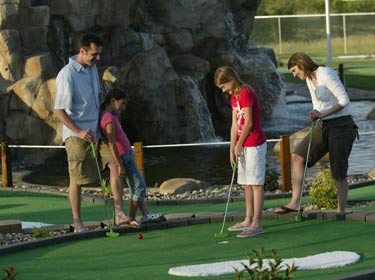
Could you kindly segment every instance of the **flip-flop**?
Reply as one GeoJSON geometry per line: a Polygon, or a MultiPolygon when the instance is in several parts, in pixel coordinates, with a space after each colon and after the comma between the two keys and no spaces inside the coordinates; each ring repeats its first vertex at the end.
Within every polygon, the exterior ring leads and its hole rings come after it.
{"type": "Polygon", "coordinates": [[[132,219],[134,220],[131,220],[127,223],[123,225],[126,226],[134,228],[140,228],[140,225],[136,220],[132,219]]]}
{"type": "Polygon", "coordinates": [[[264,234],[265,233],[263,229],[258,230],[252,229],[248,229],[250,230],[246,230],[236,236],[239,238],[245,238],[254,237],[258,235],[264,234]]]}
{"type": "Polygon", "coordinates": [[[229,231],[243,231],[249,229],[250,225],[243,225],[242,223],[238,223],[232,226],[227,229],[229,231]]]}
{"type": "MultiPolygon", "coordinates": [[[[298,210],[297,209],[293,209],[286,206],[281,206],[281,207],[275,210],[274,211],[275,214],[283,214],[291,212],[298,212],[298,210]]],[[[299,210],[302,212],[303,209],[299,210]]]]}

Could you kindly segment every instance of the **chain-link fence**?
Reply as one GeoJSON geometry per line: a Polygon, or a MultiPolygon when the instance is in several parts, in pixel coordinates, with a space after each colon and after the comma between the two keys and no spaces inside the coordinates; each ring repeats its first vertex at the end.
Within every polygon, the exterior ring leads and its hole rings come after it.
{"type": "MultiPolygon", "coordinates": [[[[303,50],[310,53],[319,53],[322,47],[325,51],[326,45],[326,21],[324,13],[314,15],[299,15],[267,16],[256,16],[253,30],[250,36],[250,40],[254,41],[258,47],[269,47],[274,49],[277,54],[290,53],[303,50]]],[[[343,55],[347,54],[354,55],[375,55],[375,13],[351,13],[349,14],[331,14],[330,18],[332,45],[332,50],[335,55],[343,55]]]]}

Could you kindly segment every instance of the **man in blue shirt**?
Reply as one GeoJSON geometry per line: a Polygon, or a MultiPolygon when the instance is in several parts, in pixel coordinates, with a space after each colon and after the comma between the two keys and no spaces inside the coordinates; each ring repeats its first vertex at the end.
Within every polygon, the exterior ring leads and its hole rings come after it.
{"type": "Polygon", "coordinates": [[[69,58],[69,62],[59,73],[56,79],[57,90],[54,111],[57,118],[63,123],[62,138],[65,143],[68,161],[70,182],[69,187],[69,196],[74,222],[74,231],[79,232],[84,230],[80,212],[81,200],[81,185],[97,182],[98,178],[95,161],[90,150],[90,143],[98,141],[99,137],[98,123],[100,106],[99,102],[100,84],[96,63],[100,58],[103,42],[96,34],[91,33],[87,33],[80,38],[79,47],[79,53],[69,58]]]}

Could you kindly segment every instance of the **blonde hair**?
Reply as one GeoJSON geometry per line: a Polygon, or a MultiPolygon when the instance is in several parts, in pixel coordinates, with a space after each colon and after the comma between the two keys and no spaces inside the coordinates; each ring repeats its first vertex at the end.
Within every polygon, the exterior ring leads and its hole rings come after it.
{"type": "Polygon", "coordinates": [[[241,90],[241,89],[245,84],[241,79],[238,74],[232,67],[226,66],[222,66],[217,69],[214,76],[214,82],[217,87],[220,87],[220,85],[230,82],[234,81],[235,89],[234,88],[234,93],[237,97],[238,96],[241,90]]]}

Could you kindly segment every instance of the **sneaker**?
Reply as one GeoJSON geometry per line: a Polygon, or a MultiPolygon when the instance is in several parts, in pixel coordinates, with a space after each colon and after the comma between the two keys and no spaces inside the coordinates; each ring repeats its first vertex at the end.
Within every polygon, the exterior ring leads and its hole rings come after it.
{"type": "Polygon", "coordinates": [[[150,213],[146,215],[141,218],[141,223],[142,223],[159,222],[165,220],[165,218],[163,214],[161,213],[153,214],[155,213],[150,213]]]}
{"type": "Polygon", "coordinates": [[[229,231],[241,231],[249,229],[250,225],[245,225],[242,223],[238,223],[232,226],[227,229],[229,231]]]}
{"type": "Polygon", "coordinates": [[[258,235],[260,235],[266,233],[262,230],[264,229],[248,229],[237,235],[238,238],[245,238],[254,237],[258,235]]]}

